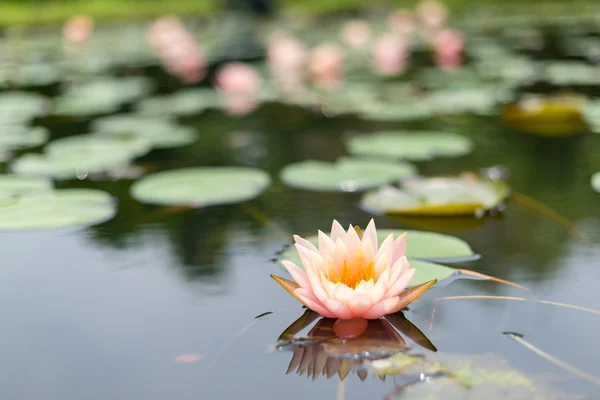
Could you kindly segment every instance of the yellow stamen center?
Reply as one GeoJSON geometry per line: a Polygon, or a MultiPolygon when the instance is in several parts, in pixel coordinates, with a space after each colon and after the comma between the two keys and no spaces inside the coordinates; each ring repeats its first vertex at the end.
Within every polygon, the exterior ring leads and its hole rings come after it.
{"type": "Polygon", "coordinates": [[[374,282],[377,280],[373,262],[366,265],[362,262],[358,262],[355,268],[349,267],[345,259],[344,264],[340,268],[338,273],[333,267],[327,272],[327,279],[335,284],[339,282],[347,286],[352,289],[355,289],[363,280],[368,281],[372,279],[374,282]]]}

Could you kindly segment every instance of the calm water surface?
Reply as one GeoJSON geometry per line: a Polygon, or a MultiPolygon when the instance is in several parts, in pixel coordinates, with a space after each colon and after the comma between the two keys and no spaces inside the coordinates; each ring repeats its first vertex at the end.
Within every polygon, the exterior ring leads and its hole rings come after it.
{"type": "MultiPolygon", "coordinates": [[[[129,181],[64,183],[60,185],[102,188],[119,198],[119,214],[108,222],[88,229],[0,234],[3,259],[0,271],[0,391],[3,399],[88,400],[103,399],[229,399],[238,398],[335,399],[339,394],[339,377],[311,379],[286,372],[292,353],[271,351],[280,333],[303,312],[299,304],[268,277],[283,270],[271,260],[290,240],[293,233],[310,234],[329,229],[332,219],[364,226],[372,216],[357,208],[358,195],[313,193],[289,188],[277,181],[276,174],[286,164],[308,158],[333,160],[344,154],[343,138],[352,133],[399,127],[451,130],[472,137],[477,148],[470,156],[419,163],[421,174],[455,173],[498,165],[508,168],[513,189],[546,205],[573,222],[585,240],[571,233],[566,226],[513,198],[502,216],[485,218],[477,227],[443,229],[466,240],[484,257],[465,267],[523,284],[543,299],[600,309],[598,261],[600,254],[600,195],[590,189],[589,176],[600,169],[600,136],[591,133],[568,139],[550,139],[521,134],[502,127],[498,119],[466,116],[436,119],[419,124],[373,124],[349,117],[327,118],[298,109],[268,104],[246,118],[232,120],[214,111],[183,122],[197,127],[202,139],[189,148],[156,152],[141,161],[159,168],[234,164],[260,167],[270,172],[276,181],[263,196],[246,204],[189,211],[140,205],[128,196],[129,181]],[[202,355],[196,363],[178,363],[175,358],[186,353],[202,355]],[[253,317],[268,311],[278,311],[259,319],[253,317]]],[[[404,315],[426,334],[442,354],[497,354],[524,372],[541,375],[560,390],[600,399],[598,387],[564,372],[502,334],[506,331],[518,332],[537,347],[593,375],[600,376],[597,345],[600,316],[571,309],[513,301],[485,300],[460,300],[438,303],[432,330],[430,316],[436,297],[461,295],[523,296],[522,290],[484,281],[457,281],[430,291],[404,315]]],[[[350,373],[343,387],[347,399],[382,398],[394,389],[394,380],[361,379],[350,373]]],[[[56,137],[86,132],[86,123],[46,121],[56,137]]],[[[377,227],[434,229],[383,217],[376,217],[377,227]]]]}

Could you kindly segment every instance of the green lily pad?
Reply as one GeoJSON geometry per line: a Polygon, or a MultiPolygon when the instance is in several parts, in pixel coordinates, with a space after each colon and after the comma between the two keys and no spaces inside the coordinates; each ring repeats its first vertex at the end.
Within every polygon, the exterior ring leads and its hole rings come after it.
{"type": "Polygon", "coordinates": [[[0,204],[0,230],[11,230],[9,231],[44,229],[91,225],[105,221],[113,217],[116,209],[113,198],[106,192],[88,189],[62,189],[36,195],[29,194],[16,198],[13,202],[6,204],[0,204]]]}
{"type": "MultiPolygon", "coordinates": [[[[408,234],[407,251],[406,255],[412,263],[416,262],[420,265],[424,265],[423,270],[418,281],[415,285],[423,283],[432,279],[444,279],[451,275],[456,270],[443,266],[441,270],[433,266],[432,262],[444,262],[448,263],[469,261],[479,257],[466,242],[454,236],[430,232],[413,230],[385,229],[377,230],[378,242],[380,245],[390,233],[394,233],[394,237],[398,237],[405,232],[408,234]],[[448,275],[442,278],[435,276],[432,278],[424,279],[431,275],[426,271],[430,270],[437,274],[444,270],[448,275]]],[[[301,266],[301,260],[295,248],[291,248],[281,255],[281,259],[289,260],[301,266]]],[[[316,246],[318,246],[318,236],[316,235],[304,238],[316,246]]]]}
{"type": "Polygon", "coordinates": [[[209,88],[197,88],[195,89],[185,89],[173,94],[158,96],[146,99],[137,104],[136,108],[137,112],[143,115],[156,116],[181,116],[183,117],[198,114],[209,108],[220,108],[220,99],[219,94],[215,89],[209,88]]]}
{"type": "Polygon", "coordinates": [[[426,131],[389,131],[355,136],[348,141],[349,150],[351,154],[378,157],[389,157],[398,159],[419,160],[427,160],[436,156],[455,157],[466,155],[472,151],[473,144],[470,139],[460,135],[448,132],[426,131]]]}
{"type": "Polygon", "coordinates": [[[8,151],[39,146],[47,142],[49,138],[49,133],[47,129],[43,127],[30,127],[22,125],[8,125],[4,126],[0,126],[0,149],[8,151]]]}
{"type": "Polygon", "coordinates": [[[518,400],[540,399],[571,400],[580,399],[580,395],[570,394],[561,392],[551,384],[552,380],[547,377],[527,374],[514,368],[502,357],[494,354],[468,355],[444,353],[411,354],[399,353],[384,359],[377,360],[369,363],[370,371],[373,375],[384,376],[388,375],[409,378],[423,374],[431,378],[424,380],[417,380],[409,379],[402,391],[402,398],[420,400],[451,400],[455,399],[470,400],[486,398],[491,400],[508,398],[518,400]]]}
{"type": "Polygon", "coordinates": [[[393,101],[385,103],[374,103],[363,107],[360,114],[362,119],[373,121],[390,122],[408,121],[425,119],[429,118],[434,114],[432,109],[427,103],[414,100],[410,101],[393,101]]]}
{"type": "Polygon", "coordinates": [[[131,158],[142,156],[148,153],[151,149],[151,145],[149,141],[134,135],[126,136],[119,136],[105,135],[99,132],[73,136],[52,140],[45,148],[46,152],[52,155],[61,156],[79,152],[94,153],[129,152],[131,158]]]}
{"type": "Polygon", "coordinates": [[[118,110],[122,105],[136,100],[148,94],[153,88],[151,81],[145,77],[128,77],[124,78],[101,78],[75,86],[56,99],[55,104],[54,113],[58,115],[67,115],[82,116],[97,115],[111,113],[118,110]]]}
{"type": "Polygon", "coordinates": [[[597,66],[592,65],[577,61],[555,61],[547,64],[545,70],[545,76],[548,81],[556,85],[595,85],[600,84],[600,71],[597,66]]]}
{"type": "Polygon", "coordinates": [[[445,114],[454,114],[473,113],[481,115],[489,115],[493,113],[497,104],[502,101],[508,98],[510,93],[508,87],[495,85],[481,85],[477,87],[440,90],[432,92],[426,97],[425,101],[431,108],[437,112],[445,114]]]}
{"type": "Polygon", "coordinates": [[[0,198],[4,198],[43,193],[47,193],[53,190],[53,184],[51,180],[42,178],[31,177],[27,177],[11,174],[0,174],[0,198]]]}
{"type": "Polygon", "coordinates": [[[37,62],[35,63],[31,63],[20,65],[18,69],[16,81],[18,84],[26,86],[44,86],[56,83],[61,80],[61,71],[57,64],[37,62]]]}
{"type": "Polygon", "coordinates": [[[47,113],[49,106],[48,100],[43,96],[34,93],[13,91],[15,92],[6,92],[0,93],[0,123],[4,124],[17,123],[24,123],[34,118],[43,116],[47,113]]]}
{"type": "Polygon", "coordinates": [[[336,191],[355,192],[377,187],[416,174],[416,169],[413,165],[406,163],[399,163],[374,160],[369,160],[346,158],[342,158],[333,163],[311,160],[296,163],[286,166],[280,173],[281,180],[287,185],[298,188],[319,191],[336,191]]]}
{"type": "Polygon", "coordinates": [[[220,204],[230,204],[242,202],[255,198],[263,192],[270,184],[271,180],[268,174],[258,169],[241,167],[199,167],[173,170],[156,173],[148,176],[136,182],[131,189],[131,196],[142,203],[161,205],[184,205],[196,207],[202,207],[220,204]]]}
{"type": "Polygon", "coordinates": [[[600,101],[596,100],[588,100],[583,109],[583,117],[592,132],[596,133],[600,133],[600,101]]]}
{"type": "Polygon", "coordinates": [[[122,168],[130,164],[133,159],[148,152],[150,148],[148,142],[142,141],[137,138],[127,141],[112,137],[94,134],[89,134],[63,138],[50,142],[46,147],[43,154],[26,154],[17,159],[12,165],[12,171],[19,174],[51,177],[55,179],[70,179],[84,177],[122,168]]]}
{"type": "Polygon", "coordinates": [[[455,71],[447,71],[437,68],[424,68],[419,73],[417,79],[425,86],[432,89],[446,89],[450,88],[454,89],[463,88],[471,88],[479,85],[483,82],[473,69],[465,68],[455,71]]]}
{"type": "Polygon", "coordinates": [[[366,193],[361,200],[361,207],[374,213],[434,216],[479,215],[487,210],[497,208],[508,196],[510,191],[508,186],[503,182],[481,179],[459,178],[430,178],[420,179],[404,183],[401,189],[389,186],[382,187],[377,190],[366,193]]]}
{"type": "Polygon", "coordinates": [[[100,118],[94,121],[92,125],[94,131],[99,132],[103,134],[120,136],[127,135],[135,135],[150,142],[153,148],[171,148],[183,146],[190,144],[197,140],[198,135],[194,129],[190,127],[179,125],[169,119],[130,114],[118,115],[100,118]]]}
{"type": "Polygon", "coordinates": [[[593,174],[591,178],[591,185],[594,190],[598,192],[600,192],[600,172],[597,172],[593,174]]]}

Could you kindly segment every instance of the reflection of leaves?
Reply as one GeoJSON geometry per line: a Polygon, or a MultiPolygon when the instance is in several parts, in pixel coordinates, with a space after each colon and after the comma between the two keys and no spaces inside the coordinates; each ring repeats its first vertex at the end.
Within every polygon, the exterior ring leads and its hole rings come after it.
{"type": "Polygon", "coordinates": [[[520,400],[541,399],[576,399],[581,397],[557,393],[543,378],[528,375],[510,367],[504,359],[499,356],[493,355],[466,356],[455,354],[431,354],[426,358],[403,354],[399,354],[384,360],[375,361],[371,363],[371,373],[378,375],[401,375],[403,382],[392,392],[385,399],[426,399],[430,400],[443,399],[503,399],[507,398],[520,400]],[[428,379],[421,379],[424,375],[428,379]]]}

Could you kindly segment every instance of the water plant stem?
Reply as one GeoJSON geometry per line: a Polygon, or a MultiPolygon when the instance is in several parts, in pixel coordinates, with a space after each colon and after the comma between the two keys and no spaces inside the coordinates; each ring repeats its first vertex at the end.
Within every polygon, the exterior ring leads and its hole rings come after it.
{"type": "Polygon", "coordinates": [[[530,343],[525,340],[519,335],[512,333],[508,332],[504,334],[509,337],[533,352],[539,356],[559,367],[569,372],[593,383],[600,386],[600,379],[565,362],[547,353],[530,343]]]}

